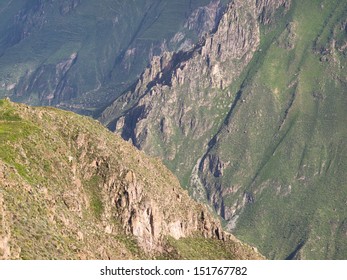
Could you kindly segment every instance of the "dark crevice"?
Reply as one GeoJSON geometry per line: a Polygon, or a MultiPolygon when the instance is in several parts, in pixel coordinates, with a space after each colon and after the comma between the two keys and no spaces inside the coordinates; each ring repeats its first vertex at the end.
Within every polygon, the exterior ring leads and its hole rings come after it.
{"type": "Polygon", "coordinates": [[[297,259],[298,254],[302,248],[305,244],[305,241],[304,240],[300,242],[294,250],[293,252],[288,255],[285,259],[288,260],[293,260],[297,259]]]}
{"type": "Polygon", "coordinates": [[[130,113],[125,115],[125,121],[124,128],[121,134],[122,138],[127,141],[131,139],[134,145],[138,148],[139,148],[136,144],[136,138],[134,134],[134,131],[136,127],[136,125],[139,119],[143,118],[145,115],[145,107],[143,104],[142,106],[136,107],[132,109],[131,114],[130,113]]]}

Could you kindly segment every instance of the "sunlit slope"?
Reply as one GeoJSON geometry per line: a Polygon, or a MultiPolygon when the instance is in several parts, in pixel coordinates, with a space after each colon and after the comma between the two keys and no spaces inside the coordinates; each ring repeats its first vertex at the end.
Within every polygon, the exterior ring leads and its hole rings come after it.
{"type": "Polygon", "coordinates": [[[148,157],[92,119],[52,108],[31,107],[14,103],[7,100],[0,100],[0,259],[253,259],[263,258],[255,249],[245,245],[223,230],[219,222],[204,206],[193,201],[181,187],[173,174],[157,159],[148,157]]]}

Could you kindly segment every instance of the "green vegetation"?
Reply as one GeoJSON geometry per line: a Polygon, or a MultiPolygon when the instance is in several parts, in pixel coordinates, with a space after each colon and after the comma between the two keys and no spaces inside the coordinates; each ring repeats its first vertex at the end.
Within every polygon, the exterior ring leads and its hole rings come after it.
{"type": "Polygon", "coordinates": [[[25,166],[17,161],[16,159],[18,156],[13,146],[20,139],[27,138],[30,134],[36,130],[36,128],[34,125],[22,120],[19,116],[15,109],[11,105],[9,101],[5,100],[0,100],[0,158],[5,162],[9,164],[14,166],[20,175],[29,180],[30,180],[29,175],[27,171],[25,166]]]}
{"type": "MultiPolygon", "coordinates": [[[[0,121],[3,122],[15,121],[19,121],[21,120],[17,113],[16,115],[14,108],[12,108],[7,100],[0,100],[1,113],[0,117],[0,121]]],[[[2,130],[4,130],[3,128],[2,130]]]]}
{"type": "Polygon", "coordinates": [[[177,240],[170,238],[167,243],[175,248],[174,251],[169,253],[170,258],[193,260],[206,259],[212,260],[229,259],[234,259],[235,257],[232,252],[235,250],[235,243],[231,242],[227,243],[217,240],[210,239],[206,239],[201,237],[194,237],[189,238],[184,238],[177,240]],[[233,247],[232,249],[227,247],[233,247]]]}
{"type": "Polygon", "coordinates": [[[102,201],[100,185],[101,185],[101,180],[100,176],[96,175],[86,182],[85,185],[90,197],[90,202],[92,211],[96,218],[100,219],[102,214],[104,210],[103,202],[102,201]]]}
{"type": "Polygon", "coordinates": [[[131,236],[120,233],[116,237],[117,241],[118,241],[122,244],[131,252],[135,259],[148,259],[148,257],[143,251],[138,244],[135,238],[131,236]]]}

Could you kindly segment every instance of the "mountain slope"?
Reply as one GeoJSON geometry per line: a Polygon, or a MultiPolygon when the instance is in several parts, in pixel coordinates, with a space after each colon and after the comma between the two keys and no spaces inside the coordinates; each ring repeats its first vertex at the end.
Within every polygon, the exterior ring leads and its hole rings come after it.
{"type": "Polygon", "coordinates": [[[249,74],[247,84],[241,90],[241,98],[245,101],[236,105],[235,109],[231,112],[216,137],[217,141],[205,155],[200,166],[201,176],[212,201],[218,201],[220,210],[223,204],[227,206],[222,211],[230,229],[236,226],[235,233],[261,248],[272,258],[304,258],[345,259],[347,255],[345,228],[347,188],[346,173],[347,169],[346,142],[347,131],[345,125],[347,120],[346,109],[346,54],[338,44],[346,44],[346,1],[329,2],[308,4],[301,2],[293,3],[293,10],[289,22],[277,38],[272,39],[263,59],[257,66],[257,73],[249,74]],[[221,166],[220,171],[226,176],[220,176],[214,172],[214,166],[221,166]],[[215,188],[221,184],[226,186],[222,193],[216,193],[215,188]]]}
{"type": "Polygon", "coordinates": [[[198,258],[262,258],[254,249],[241,243],[233,236],[223,231],[218,220],[213,217],[205,207],[191,200],[187,193],[182,190],[177,180],[161,163],[158,159],[149,158],[118,137],[109,132],[94,120],[51,108],[34,108],[0,99],[0,259],[89,259],[198,258]]]}
{"type": "Polygon", "coordinates": [[[119,1],[65,0],[53,1],[34,0],[30,1],[8,0],[0,4],[0,97],[9,96],[12,100],[34,105],[47,105],[58,106],[86,114],[93,114],[110,103],[135,81],[153,55],[158,55],[164,50],[171,49],[175,50],[191,45],[204,33],[214,28],[226,1],[189,1],[145,0],[119,1]]]}
{"type": "Polygon", "coordinates": [[[228,6],[214,33],[208,36],[188,52],[168,53],[153,59],[151,66],[144,72],[136,86],[118,99],[104,111],[100,119],[105,124],[149,154],[161,157],[167,166],[175,173],[196,199],[208,202],[224,220],[227,229],[236,233],[240,238],[257,246],[270,258],[337,259],[347,257],[346,219],[347,183],[346,132],[346,48],[347,42],[346,1],[235,1],[228,6]]]}

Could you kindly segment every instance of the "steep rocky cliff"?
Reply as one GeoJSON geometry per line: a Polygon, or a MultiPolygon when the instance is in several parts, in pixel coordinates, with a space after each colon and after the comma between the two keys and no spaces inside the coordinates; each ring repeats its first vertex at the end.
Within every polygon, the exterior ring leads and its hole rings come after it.
{"type": "MultiPolygon", "coordinates": [[[[119,98],[108,108],[102,113],[101,122],[107,125],[110,129],[120,133],[124,139],[131,139],[134,145],[152,155],[160,156],[164,161],[179,177],[184,185],[188,185],[194,167],[201,156],[201,149],[206,147],[211,138],[218,129],[223,120],[227,115],[229,108],[235,104],[240,97],[234,88],[229,88],[230,83],[236,80],[242,71],[251,60],[260,42],[260,19],[266,22],[270,21],[269,16],[279,7],[283,7],[284,13],[289,6],[289,2],[281,1],[233,1],[228,7],[221,18],[217,28],[213,34],[208,35],[190,50],[176,53],[166,53],[160,57],[154,57],[151,64],[140,77],[139,81],[130,91],[119,98]]],[[[196,195],[202,198],[198,182],[194,182],[196,195]]]]}
{"type": "Polygon", "coordinates": [[[233,236],[223,231],[219,221],[210,214],[206,207],[194,202],[180,186],[178,181],[161,163],[158,159],[149,158],[118,137],[109,132],[94,120],[59,110],[46,108],[34,108],[13,103],[7,100],[0,100],[0,259],[52,259],[167,258],[189,258],[184,249],[188,240],[196,243],[189,248],[195,258],[262,258],[255,250],[241,243],[233,236]],[[206,242],[214,249],[209,254],[203,253],[203,247],[206,242]]]}
{"type": "Polygon", "coordinates": [[[235,1],[230,3],[221,17],[217,27],[204,37],[190,49],[172,53],[168,52],[154,59],[135,84],[104,111],[100,119],[103,123],[139,148],[152,155],[159,156],[197,200],[207,201],[226,222],[227,228],[246,240],[258,246],[271,258],[346,258],[347,242],[345,234],[346,168],[346,145],[343,139],[347,136],[345,127],[346,79],[344,72],[346,65],[346,1],[235,1]]]}

